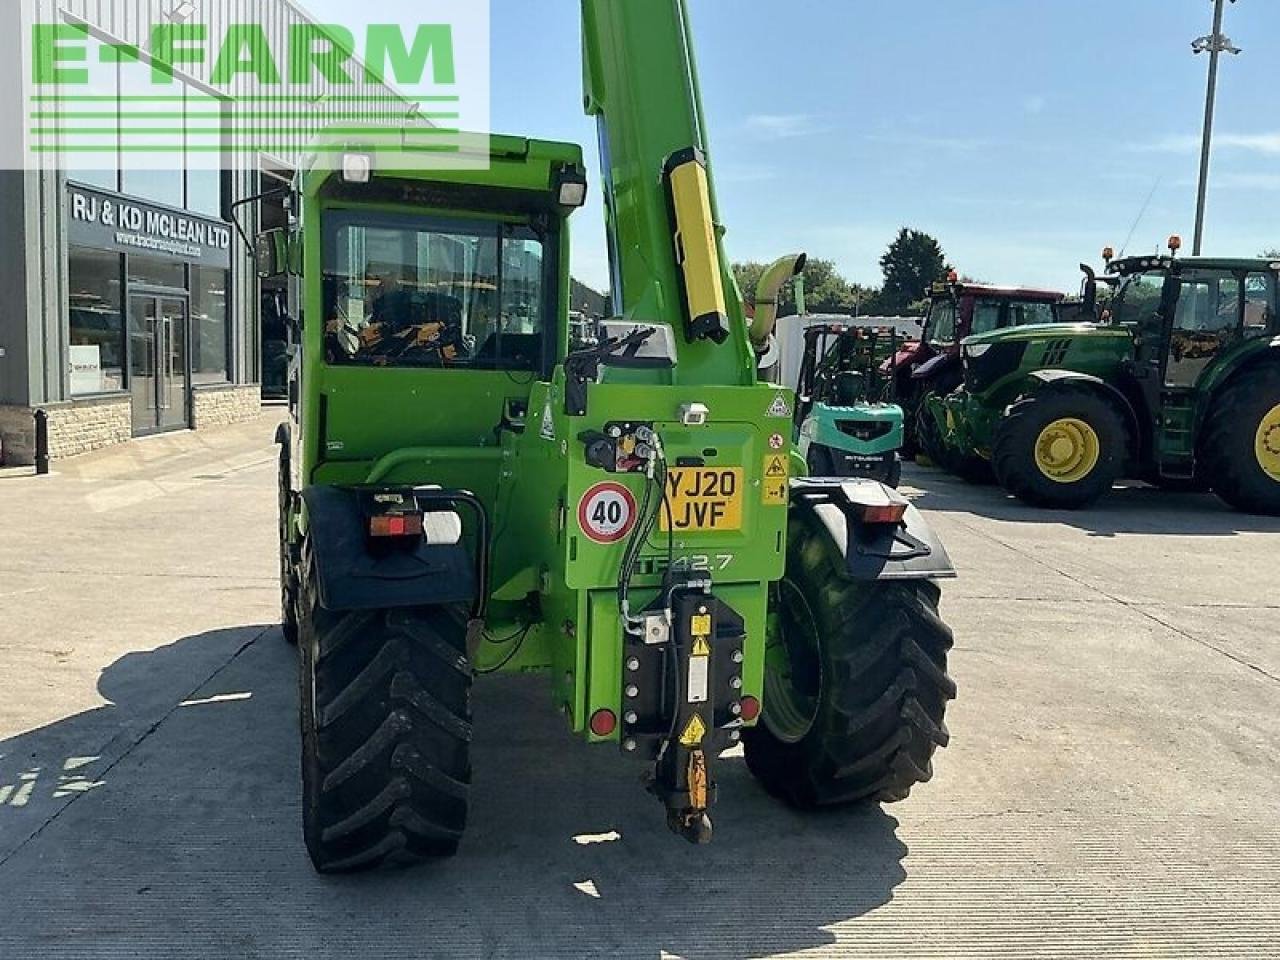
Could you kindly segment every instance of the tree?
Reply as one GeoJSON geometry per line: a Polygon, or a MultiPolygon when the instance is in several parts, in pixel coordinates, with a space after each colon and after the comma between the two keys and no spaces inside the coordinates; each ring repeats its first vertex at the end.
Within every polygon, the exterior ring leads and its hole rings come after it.
{"type": "Polygon", "coordinates": [[[1265,250],[1260,254],[1260,258],[1265,259],[1280,259],[1280,249],[1274,248],[1272,249],[1265,250]]]}
{"type": "MultiPolygon", "coordinates": [[[[876,291],[851,283],[838,272],[834,261],[810,258],[804,272],[807,309],[812,313],[850,314],[854,312],[867,313],[866,304],[871,303],[877,295],[876,291]]],[[[768,265],[755,262],[733,264],[734,275],[746,303],[754,307],[756,288],[768,265]]],[[[779,293],[779,316],[793,315],[797,311],[794,283],[785,283],[779,293]]]]}
{"type": "Polygon", "coordinates": [[[880,260],[885,280],[881,296],[881,308],[890,312],[903,312],[925,295],[933,283],[945,279],[950,269],[942,249],[936,239],[923,232],[903,227],[880,260]]]}

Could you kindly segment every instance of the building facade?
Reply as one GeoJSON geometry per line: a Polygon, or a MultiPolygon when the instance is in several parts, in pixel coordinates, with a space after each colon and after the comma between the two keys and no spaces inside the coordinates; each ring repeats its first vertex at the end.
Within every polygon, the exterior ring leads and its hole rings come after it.
{"type": "MultiPolygon", "coordinates": [[[[173,76],[163,114],[156,112],[157,137],[190,161],[161,170],[122,147],[126,134],[117,132],[115,149],[80,165],[72,153],[59,170],[0,170],[0,456],[6,466],[34,461],[34,413],[41,409],[48,415],[51,456],[59,459],[157,432],[199,428],[255,417],[267,384],[281,386],[286,361],[284,324],[277,309],[283,290],[258,280],[247,245],[224,215],[230,205],[289,179],[315,133],[332,119],[324,97],[265,133],[256,130],[251,150],[239,143],[229,124],[222,124],[224,150],[238,158],[237,170],[223,170],[196,154],[192,129],[198,118],[225,116],[230,98],[207,83],[211,64],[165,65],[173,76]]],[[[133,117],[152,89],[151,28],[163,20],[198,18],[213,35],[244,19],[261,26],[277,49],[288,49],[290,31],[310,17],[290,0],[24,0],[38,8],[41,21],[76,25],[102,44],[131,45],[138,57],[92,67],[92,90],[97,101],[133,117]]],[[[7,4],[0,21],[0,101],[4,116],[26,116],[21,70],[29,69],[15,6],[7,4]]],[[[405,118],[411,109],[394,91],[359,74],[341,93],[361,95],[372,119],[405,118]]],[[[288,222],[280,199],[244,206],[241,219],[249,233],[288,222]]]]}

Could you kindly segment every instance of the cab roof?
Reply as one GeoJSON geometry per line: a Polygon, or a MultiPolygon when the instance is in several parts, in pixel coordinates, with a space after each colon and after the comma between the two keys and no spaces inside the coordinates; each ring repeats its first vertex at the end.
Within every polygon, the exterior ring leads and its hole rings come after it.
{"type": "Polygon", "coordinates": [[[1175,263],[1185,269],[1193,269],[1214,270],[1226,272],[1244,272],[1267,271],[1280,272],[1280,260],[1260,258],[1229,258],[1196,256],[1175,258],[1168,255],[1163,256],[1129,257],[1113,261],[1107,268],[1107,273],[1125,276],[1134,273],[1157,269],[1167,269],[1175,263]]]}

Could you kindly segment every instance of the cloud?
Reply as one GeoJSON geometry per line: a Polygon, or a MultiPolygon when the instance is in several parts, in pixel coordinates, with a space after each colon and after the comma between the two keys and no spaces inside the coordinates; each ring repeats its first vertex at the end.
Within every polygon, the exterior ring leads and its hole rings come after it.
{"type": "MultiPolygon", "coordinates": [[[[1280,155],[1280,132],[1247,134],[1233,133],[1218,133],[1214,135],[1213,141],[1215,149],[1230,149],[1267,155],[1280,155]]],[[[1133,152],[1196,153],[1200,148],[1202,137],[1194,135],[1166,136],[1146,143],[1138,143],[1129,145],[1128,149],[1133,152]]]]}
{"type": "Polygon", "coordinates": [[[1260,173],[1230,173],[1213,176],[1211,180],[1211,188],[1233,189],[1271,192],[1280,190],[1280,174],[1260,173]]]}
{"type": "Polygon", "coordinates": [[[1037,116],[1043,113],[1047,105],[1047,100],[1044,96],[1038,95],[1033,95],[1025,98],[1022,103],[1024,109],[1026,113],[1033,116],[1037,116]]]}
{"type": "Polygon", "coordinates": [[[819,134],[827,131],[829,127],[821,123],[814,116],[806,114],[757,114],[747,117],[744,126],[748,133],[764,139],[788,139],[819,134]]]}
{"type": "Polygon", "coordinates": [[[873,134],[864,138],[869,142],[930,150],[960,152],[972,152],[992,146],[992,141],[982,138],[944,137],[886,134],[887,135],[873,134]]]}

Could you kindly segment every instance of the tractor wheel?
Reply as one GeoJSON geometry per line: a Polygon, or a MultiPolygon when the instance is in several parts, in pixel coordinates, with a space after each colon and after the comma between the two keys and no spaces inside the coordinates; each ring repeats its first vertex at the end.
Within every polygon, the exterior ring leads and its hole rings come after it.
{"type": "Polygon", "coordinates": [[[827,447],[813,443],[809,448],[806,459],[810,476],[818,478],[829,478],[838,476],[835,461],[831,450],[827,447]]]}
{"type": "Polygon", "coordinates": [[[996,430],[993,451],[993,466],[1000,485],[1031,506],[1075,510],[1089,505],[1109,491],[1120,474],[1127,456],[1127,435],[1123,420],[1110,402],[1093,389],[1066,386],[1022,398],[1009,408],[996,430]]]}
{"type": "Polygon", "coordinates": [[[290,554],[288,531],[290,468],[288,448],[282,447],[279,459],[278,490],[278,527],[281,603],[281,618],[283,638],[291,645],[298,644],[298,580],[290,554]]]}
{"type": "Polygon", "coordinates": [[[914,785],[932,778],[931,757],[949,738],[944,719],[945,706],[957,691],[945,668],[953,635],[938,616],[939,587],[928,581],[865,582],[848,579],[843,562],[813,519],[798,513],[792,522],[786,575],[771,593],[763,713],[757,725],[743,733],[747,766],[770,793],[797,807],[808,808],[870,800],[889,802],[904,799],[914,785]]]}
{"type": "Polygon", "coordinates": [[[920,398],[915,417],[915,440],[918,449],[934,466],[945,470],[947,462],[952,458],[950,452],[946,446],[936,420],[928,410],[929,393],[920,398]]]}
{"type": "Polygon", "coordinates": [[[1232,507],[1250,513],[1280,515],[1280,367],[1268,366],[1242,374],[1223,391],[1208,417],[1201,447],[1213,490],[1232,507]]]}
{"type": "Polygon", "coordinates": [[[926,394],[917,413],[917,423],[916,432],[921,450],[934,466],[944,470],[969,483],[976,485],[989,484],[993,478],[990,462],[976,455],[960,453],[947,444],[939,429],[936,419],[929,412],[926,405],[930,395],[926,394]]]}
{"type": "Polygon", "coordinates": [[[465,629],[441,608],[333,613],[320,606],[312,577],[304,579],[300,625],[303,812],[305,842],[316,870],[326,873],[350,872],[450,856],[456,852],[466,822],[471,771],[470,762],[472,671],[465,654],[465,629]]]}
{"type": "Polygon", "coordinates": [[[893,454],[891,460],[886,461],[884,475],[877,478],[883,483],[895,489],[899,487],[901,483],[902,471],[902,460],[901,456],[897,454],[893,454]]]}

